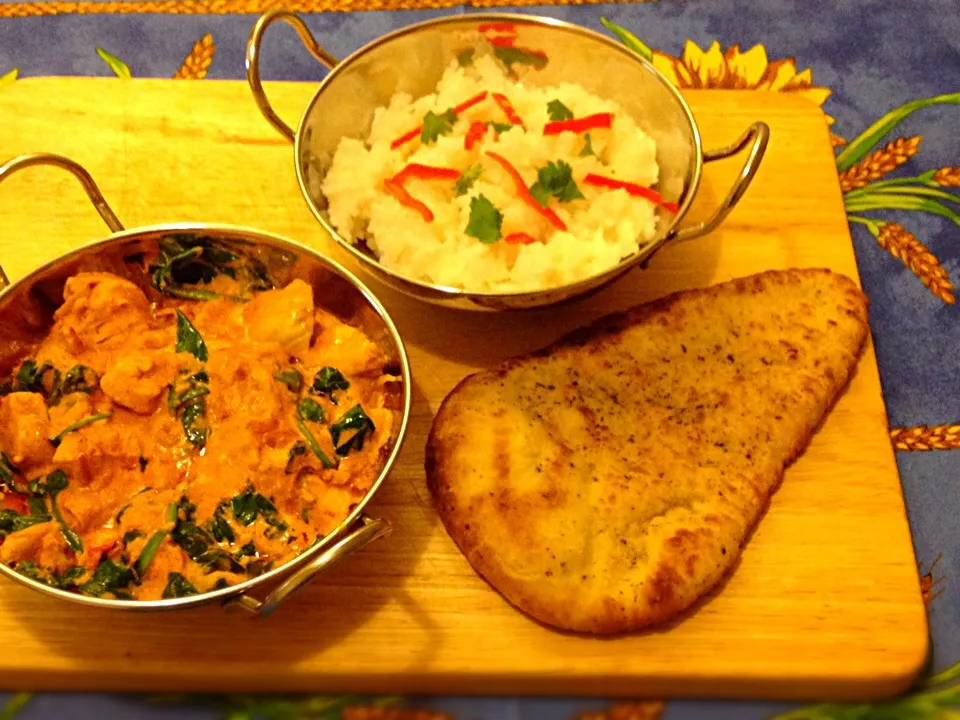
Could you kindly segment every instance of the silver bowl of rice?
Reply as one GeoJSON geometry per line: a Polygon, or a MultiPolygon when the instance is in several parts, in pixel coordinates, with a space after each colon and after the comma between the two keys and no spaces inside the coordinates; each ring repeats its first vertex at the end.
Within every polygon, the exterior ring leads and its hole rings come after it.
{"type": "Polygon", "coordinates": [[[684,98],[649,62],[619,43],[585,28],[548,18],[507,14],[484,14],[441,17],[391,32],[339,62],[318,44],[300,18],[287,11],[271,11],[258,18],[247,45],[247,75],[258,106],[269,122],[295,145],[296,172],[304,198],[324,229],[369,272],[390,286],[428,302],[474,310],[507,310],[555,304],[600,288],[633,267],[642,264],[667,243],[703,235],[718,226],[746,190],[760,164],[770,134],[766,124],[756,121],[731,147],[704,152],[696,122],[684,98]],[[294,27],[309,51],[330,70],[305,109],[296,132],[277,116],[263,92],[258,59],[264,30],[279,19],[294,27]],[[704,162],[727,157],[746,149],[744,169],[711,219],[694,227],[677,229],[697,193],[704,162]]]}

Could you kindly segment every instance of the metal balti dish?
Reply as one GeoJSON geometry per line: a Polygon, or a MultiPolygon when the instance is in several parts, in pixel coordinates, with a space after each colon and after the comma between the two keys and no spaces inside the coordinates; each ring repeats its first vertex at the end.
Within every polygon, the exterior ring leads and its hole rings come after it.
{"type": "Polygon", "coordinates": [[[111,272],[138,284],[151,298],[150,276],[141,266],[124,260],[137,253],[156,250],[157,239],[172,234],[194,234],[215,239],[239,255],[262,259],[279,288],[298,278],[313,286],[315,304],[361,328],[386,354],[402,380],[401,406],[397,413],[396,431],[382,470],[362,500],[331,534],[293,559],[263,575],[223,589],[182,598],[142,601],[101,599],[54,588],[27,578],[0,562],[0,574],[16,582],[55,597],[97,607],[146,611],[171,610],[215,602],[239,606],[263,616],[271,614],[285,599],[329,565],[390,532],[390,522],[365,515],[364,508],[387,477],[402,446],[411,405],[411,378],[407,353],[392,320],[375,296],[353,275],[338,264],[308,248],[283,237],[240,227],[216,224],[168,224],[126,230],[103,198],[91,176],[81,166],[62,156],[41,154],[20,156],[0,165],[0,182],[18,170],[35,165],[53,165],[69,171],[80,180],[88,196],[113,234],[53,260],[12,284],[0,268],[0,372],[10,374],[25,349],[44,336],[52,324],[54,311],[62,304],[65,279],[81,271],[111,272]],[[261,602],[249,593],[282,580],[261,602]]]}
{"type": "Polygon", "coordinates": [[[704,152],[699,131],[688,105],[673,85],[645,59],[613,40],[585,28],[549,18],[506,14],[477,14],[442,17],[397,30],[374,41],[340,62],[319,45],[301,19],[288,11],[272,11],[261,16],[253,28],[247,47],[247,75],[256,103],[267,120],[294,145],[297,177],[306,202],[325,230],[368,271],[382,281],[407,294],[434,303],[468,309],[504,310],[553,304],[599,288],[635,266],[644,264],[666,243],[699,237],[715,229],[738,202],[757,172],[769,138],[769,126],[757,121],[731,146],[704,152]],[[516,30],[516,46],[533,49],[548,56],[544,68],[524,75],[524,83],[536,86],[572,82],[601,97],[615,98],[656,142],[660,178],[659,189],[665,200],[678,202],[679,213],[661,212],[661,229],[654,240],[603,273],[563,286],[528,292],[470,292],[411,279],[380,265],[373,254],[344,240],[331,225],[320,186],[342,136],[366,138],[377,106],[386,106],[397,91],[416,97],[434,92],[445,68],[461,53],[487,43],[480,27],[507,24],[516,30]],[[313,56],[331,70],[304,111],[296,132],[278,117],[266,98],[260,78],[259,57],[264,31],[278,19],[292,26],[313,56]],[[707,222],[681,230],[677,227],[691,205],[700,182],[703,163],[725,158],[749,148],[742,171],[721,205],[707,222]]]}

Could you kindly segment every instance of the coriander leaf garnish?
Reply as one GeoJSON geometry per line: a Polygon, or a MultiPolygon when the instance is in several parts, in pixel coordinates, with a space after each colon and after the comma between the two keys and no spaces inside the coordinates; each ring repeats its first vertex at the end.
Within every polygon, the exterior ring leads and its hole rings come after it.
{"type": "Polygon", "coordinates": [[[488,121],[486,124],[494,130],[498,134],[508,131],[515,126],[510,123],[505,123],[492,121],[488,121]]]}
{"type": "Polygon", "coordinates": [[[452,110],[448,110],[438,115],[429,110],[424,118],[421,134],[421,141],[425,144],[435,143],[439,136],[449,134],[452,130],[453,125],[457,119],[457,114],[452,110]]]}
{"type": "Polygon", "coordinates": [[[466,234],[490,245],[500,239],[502,235],[501,230],[503,215],[485,196],[479,195],[471,199],[469,222],[465,230],[466,234]]]}
{"type": "Polygon", "coordinates": [[[468,48],[458,53],[457,58],[458,65],[461,67],[466,67],[472,65],[475,52],[475,48],[468,48]]]}
{"type": "Polygon", "coordinates": [[[178,309],[176,310],[177,322],[177,329],[176,352],[186,352],[193,355],[203,363],[208,359],[208,350],[200,334],[188,318],[178,309]]]}
{"type": "Polygon", "coordinates": [[[456,181],[455,186],[456,195],[461,196],[467,193],[482,173],[482,167],[479,163],[468,168],[462,172],[460,178],[456,181]]]}
{"type": "Polygon", "coordinates": [[[573,179],[571,166],[565,162],[559,161],[555,163],[550,161],[545,167],[539,169],[537,182],[530,189],[530,193],[542,207],[546,207],[549,197],[555,197],[561,202],[568,202],[575,199],[580,199],[584,197],[573,179]]]}
{"type": "Polygon", "coordinates": [[[513,65],[518,64],[523,64],[531,66],[538,70],[543,69],[548,63],[548,58],[543,54],[521,48],[511,47],[494,47],[493,52],[495,57],[505,65],[509,74],[514,75],[513,65]]]}
{"type": "Polygon", "coordinates": [[[593,156],[597,156],[592,146],[592,139],[590,133],[586,133],[584,136],[585,144],[583,148],[579,154],[580,157],[593,156]]]}
{"type": "Polygon", "coordinates": [[[549,117],[551,121],[561,121],[575,118],[572,111],[558,99],[554,99],[547,104],[547,109],[549,117]]]}

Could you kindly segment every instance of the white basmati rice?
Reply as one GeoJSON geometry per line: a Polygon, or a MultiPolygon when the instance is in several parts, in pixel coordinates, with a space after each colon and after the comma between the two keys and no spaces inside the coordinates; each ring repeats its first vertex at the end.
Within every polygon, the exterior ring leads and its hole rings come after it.
{"type": "Polygon", "coordinates": [[[411,279],[476,292],[530,291],[563,285],[605,271],[655,238],[658,222],[655,203],[620,189],[612,190],[585,185],[582,180],[589,172],[650,187],[658,182],[655,143],[616,102],[594,96],[575,83],[536,88],[508,78],[495,59],[484,55],[465,68],[454,62],[443,74],[435,93],[415,99],[398,92],[386,108],[377,108],[367,140],[343,138],[323,183],[331,224],[348,243],[366,242],[383,266],[411,279]],[[465,150],[464,137],[473,121],[505,122],[504,113],[490,97],[459,115],[451,132],[426,145],[418,137],[393,150],[390,143],[422,123],[427,111],[439,114],[484,91],[505,94],[525,124],[497,134],[491,131],[471,150],[465,150]],[[584,198],[562,203],[551,197],[549,205],[567,226],[566,232],[557,229],[519,198],[509,175],[487,153],[501,154],[518,170],[528,187],[536,183],[538,170],[551,162],[567,162],[584,198]],[[435,220],[427,223],[416,210],[406,207],[385,190],[384,183],[411,162],[462,171],[479,163],[483,172],[466,194],[456,195],[454,181],[408,179],[404,185],[411,195],[431,208],[435,220]],[[533,244],[485,243],[465,233],[471,215],[471,200],[481,194],[502,213],[502,237],[521,231],[537,238],[533,244]],[[614,113],[613,127],[589,132],[594,155],[580,156],[586,142],[582,133],[566,132],[544,137],[543,126],[550,121],[547,104],[558,99],[578,118],[597,113],[614,113]]]}

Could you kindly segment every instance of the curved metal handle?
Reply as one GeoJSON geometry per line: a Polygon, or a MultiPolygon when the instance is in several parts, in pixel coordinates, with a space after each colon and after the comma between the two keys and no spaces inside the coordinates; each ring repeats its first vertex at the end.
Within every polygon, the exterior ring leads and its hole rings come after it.
{"type": "Polygon", "coordinates": [[[699,237],[712,231],[721,224],[728,214],[732,211],[748,188],[759,168],[769,140],[770,130],[766,123],[760,121],[751,125],[739,139],[729,146],[715,150],[704,152],[704,163],[727,158],[738,153],[752,142],[748,156],[736,181],[721,205],[710,219],[694,227],[673,231],[670,241],[679,242],[699,237]]]}
{"type": "Polygon", "coordinates": [[[227,600],[226,604],[239,606],[262,617],[269,616],[290,596],[310,581],[319,573],[339,560],[373,541],[390,533],[392,528],[389,522],[383,519],[373,519],[363,515],[360,520],[360,525],[287,579],[270,593],[262,602],[248,595],[241,595],[227,600]]]}
{"type": "MultiPolygon", "coordinates": [[[[80,182],[89,198],[100,215],[111,231],[116,232],[124,231],[124,227],[106,201],[91,175],[81,166],[72,160],[60,155],[48,153],[37,153],[18,156],[0,165],[0,182],[19,170],[38,165],[52,165],[66,170],[74,175],[80,182]]],[[[4,271],[0,267],[0,289],[9,285],[9,281],[4,271]]]]}
{"type": "Polygon", "coordinates": [[[302,20],[293,12],[282,10],[275,10],[264,13],[255,23],[248,41],[245,61],[248,81],[258,107],[265,118],[279,133],[292,142],[296,134],[274,111],[263,89],[259,67],[259,57],[263,34],[270,25],[279,20],[284,22],[295,29],[306,49],[320,62],[331,70],[340,62],[318,43],[302,20]]]}

